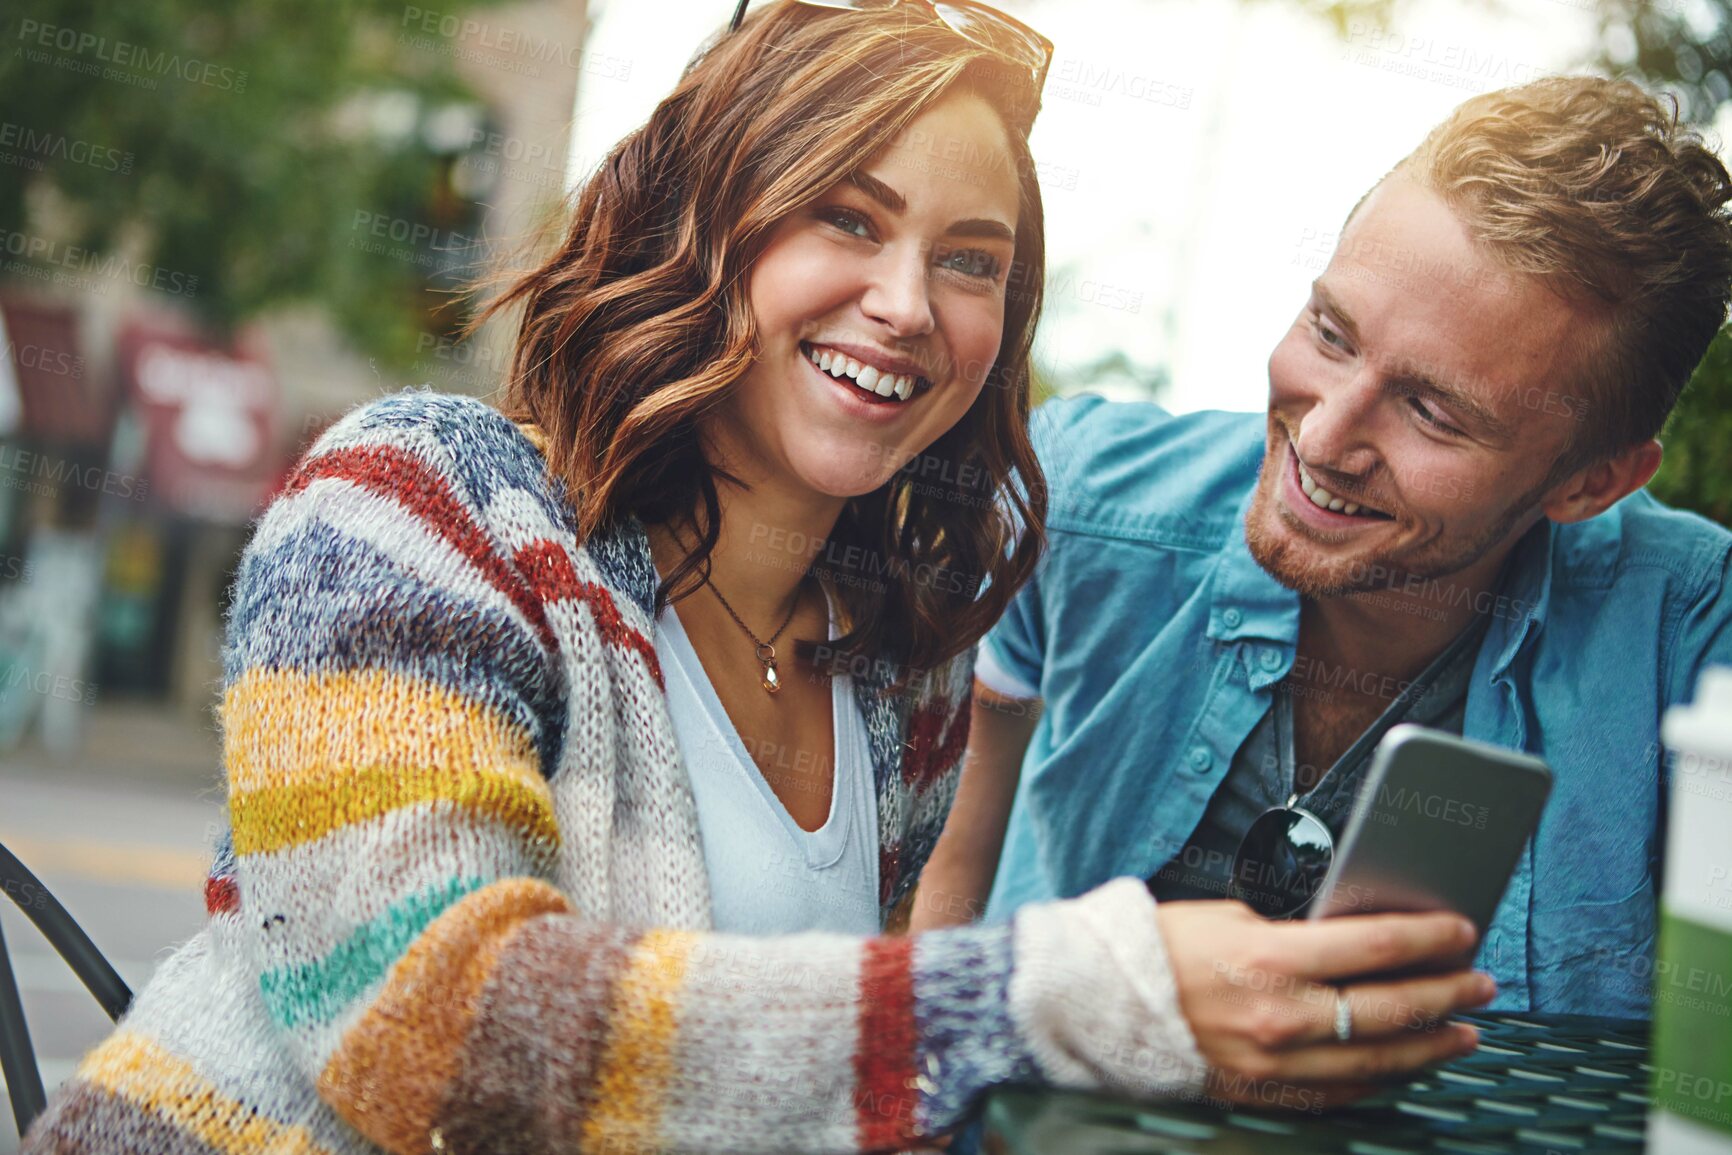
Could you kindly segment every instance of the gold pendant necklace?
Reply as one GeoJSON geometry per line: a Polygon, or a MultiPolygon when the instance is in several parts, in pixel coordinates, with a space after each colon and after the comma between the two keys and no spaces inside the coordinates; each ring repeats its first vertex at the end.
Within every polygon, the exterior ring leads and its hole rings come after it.
{"type": "Polygon", "coordinates": [[[773,695],[779,692],[781,685],[776,660],[775,641],[787,627],[799,602],[798,590],[786,617],[781,625],[768,641],[760,640],[743,621],[711,582],[706,573],[703,580],[736,623],[755,643],[755,658],[765,667],[761,683],[765,691],[773,695]]]}

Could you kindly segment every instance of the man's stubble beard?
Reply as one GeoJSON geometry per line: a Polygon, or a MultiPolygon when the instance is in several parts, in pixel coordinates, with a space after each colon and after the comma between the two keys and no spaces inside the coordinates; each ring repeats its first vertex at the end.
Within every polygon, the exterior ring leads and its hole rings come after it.
{"type": "MultiPolygon", "coordinates": [[[[1460,573],[1476,564],[1533,510],[1539,496],[1555,483],[1549,476],[1505,509],[1491,526],[1447,554],[1396,561],[1377,556],[1354,558],[1338,564],[1327,563],[1304,565],[1291,556],[1303,550],[1306,537],[1290,527],[1287,535],[1278,539],[1264,530],[1268,517],[1282,518],[1276,489],[1282,478],[1266,478],[1276,461],[1266,453],[1245,525],[1247,545],[1255,561],[1276,581],[1307,599],[1333,598],[1390,587],[1400,580],[1438,581],[1460,573]]],[[[1434,554],[1441,543],[1435,542],[1429,548],[1434,554]]]]}

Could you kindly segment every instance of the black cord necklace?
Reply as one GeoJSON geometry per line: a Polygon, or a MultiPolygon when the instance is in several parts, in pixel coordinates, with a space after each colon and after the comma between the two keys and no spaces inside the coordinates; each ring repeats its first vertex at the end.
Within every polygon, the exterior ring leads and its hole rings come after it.
{"type": "Polygon", "coordinates": [[[781,687],[774,644],[791,621],[793,614],[799,603],[799,591],[798,587],[787,615],[781,625],[768,641],[759,639],[733,609],[705,574],[704,582],[721,603],[730,616],[755,643],[755,657],[765,667],[761,683],[764,689],[773,696],[781,687]]]}
{"type": "MultiPolygon", "coordinates": [[[[760,639],[746,624],[710,580],[707,564],[702,580],[715,596],[729,615],[755,644],[755,657],[764,668],[761,684],[766,693],[773,695],[780,691],[781,685],[774,643],[787,628],[800,602],[800,585],[796,586],[795,595],[785,618],[774,634],[767,640],[760,639]]],[[[682,537],[670,524],[667,529],[682,550],[686,549],[682,537]]]]}

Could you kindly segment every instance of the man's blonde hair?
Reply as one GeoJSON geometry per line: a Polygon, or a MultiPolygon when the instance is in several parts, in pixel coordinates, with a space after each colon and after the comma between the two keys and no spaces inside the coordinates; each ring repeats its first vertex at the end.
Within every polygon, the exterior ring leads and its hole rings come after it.
{"type": "Polygon", "coordinates": [[[1558,477],[1656,435],[1725,316],[1732,287],[1732,224],[1725,207],[1732,192],[1728,171],[1696,132],[1679,124],[1676,99],[1656,97],[1631,82],[1589,77],[1552,77],[1469,98],[1395,168],[1443,198],[1475,239],[1509,270],[1541,276],[1557,293],[1602,305],[1607,322],[1597,348],[1589,351],[1582,380],[1558,384],[1586,405],[1586,418],[1554,472],[1558,477]]]}

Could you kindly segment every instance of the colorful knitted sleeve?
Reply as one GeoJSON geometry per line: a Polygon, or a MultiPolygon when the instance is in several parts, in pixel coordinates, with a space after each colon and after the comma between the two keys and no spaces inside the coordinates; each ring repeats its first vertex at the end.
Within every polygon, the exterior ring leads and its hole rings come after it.
{"type": "Polygon", "coordinates": [[[242,560],[228,625],[221,716],[241,908],[258,928],[257,985],[285,1047],[325,1101],[369,1140],[387,1151],[889,1150],[956,1125],[977,1092],[999,1083],[1044,1078],[1070,1060],[1040,1052],[1041,983],[1016,978],[1017,927],[967,928],[908,939],[806,934],[770,939],[614,925],[584,917],[553,879],[565,835],[550,782],[565,700],[542,618],[467,491],[450,449],[414,422],[383,422],[319,442],[257,525],[242,560]]]}

